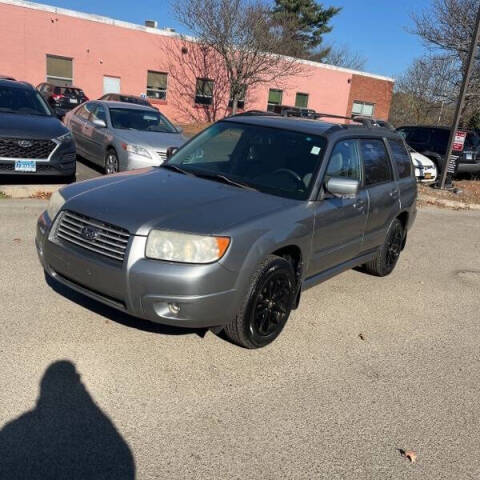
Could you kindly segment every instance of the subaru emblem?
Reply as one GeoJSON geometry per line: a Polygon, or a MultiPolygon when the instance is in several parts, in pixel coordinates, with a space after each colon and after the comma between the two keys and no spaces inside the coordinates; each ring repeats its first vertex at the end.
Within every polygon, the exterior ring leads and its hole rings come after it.
{"type": "Polygon", "coordinates": [[[81,234],[82,238],[88,241],[92,241],[95,240],[98,235],[99,231],[95,227],[89,226],[84,226],[81,231],[81,234]]]}

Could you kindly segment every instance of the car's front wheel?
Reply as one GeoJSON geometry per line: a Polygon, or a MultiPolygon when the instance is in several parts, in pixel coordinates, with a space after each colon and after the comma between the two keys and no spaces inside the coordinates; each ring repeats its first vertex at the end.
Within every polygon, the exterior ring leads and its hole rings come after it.
{"type": "Polygon", "coordinates": [[[105,159],[105,173],[108,174],[113,174],[119,172],[119,164],[118,157],[116,153],[113,149],[109,149],[106,154],[105,159]]]}
{"type": "Polygon", "coordinates": [[[250,289],[234,321],[226,326],[224,330],[227,337],[233,342],[245,348],[260,348],[270,343],[279,335],[286,323],[290,314],[296,290],[296,283],[294,271],[292,264],[283,258],[270,254],[258,267],[252,277],[250,289]]]}

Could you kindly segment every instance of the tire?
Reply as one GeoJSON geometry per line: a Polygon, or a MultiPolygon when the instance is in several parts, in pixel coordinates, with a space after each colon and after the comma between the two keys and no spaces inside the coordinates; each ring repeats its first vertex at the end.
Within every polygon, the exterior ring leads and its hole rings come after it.
{"type": "Polygon", "coordinates": [[[388,275],[393,271],[398,261],[399,256],[402,249],[405,234],[402,224],[398,218],[394,219],[389,228],[383,245],[378,250],[374,259],[365,264],[365,272],[381,277],[388,275]]]}
{"type": "Polygon", "coordinates": [[[250,288],[244,300],[234,321],[224,327],[224,332],[228,339],[240,346],[251,349],[263,347],[272,342],[281,332],[288,319],[295,299],[296,289],[295,273],[291,263],[283,258],[270,254],[257,268],[251,279],[250,288]]]}
{"type": "Polygon", "coordinates": [[[104,169],[106,174],[114,174],[119,172],[120,171],[118,157],[114,149],[109,149],[106,153],[104,163],[104,169]]]}

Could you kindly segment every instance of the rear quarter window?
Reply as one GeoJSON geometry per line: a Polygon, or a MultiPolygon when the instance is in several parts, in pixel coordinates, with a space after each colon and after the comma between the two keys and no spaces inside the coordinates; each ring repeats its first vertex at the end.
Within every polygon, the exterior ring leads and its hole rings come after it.
{"type": "Polygon", "coordinates": [[[387,139],[392,153],[393,162],[395,165],[399,178],[406,178],[411,176],[412,172],[412,164],[410,155],[406,149],[403,142],[401,140],[387,139]]]}

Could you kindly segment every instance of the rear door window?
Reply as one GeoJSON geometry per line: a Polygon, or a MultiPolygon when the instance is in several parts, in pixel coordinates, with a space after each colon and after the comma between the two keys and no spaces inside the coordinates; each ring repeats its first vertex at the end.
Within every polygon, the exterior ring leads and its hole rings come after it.
{"type": "Polygon", "coordinates": [[[390,162],[384,142],[380,139],[361,139],[359,143],[361,155],[363,161],[365,174],[365,185],[368,186],[389,182],[393,180],[393,176],[390,162]]]}
{"type": "Polygon", "coordinates": [[[398,172],[399,178],[405,178],[411,176],[412,170],[412,165],[411,158],[405,147],[403,142],[401,140],[387,139],[392,153],[394,163],[398,172]]]}

